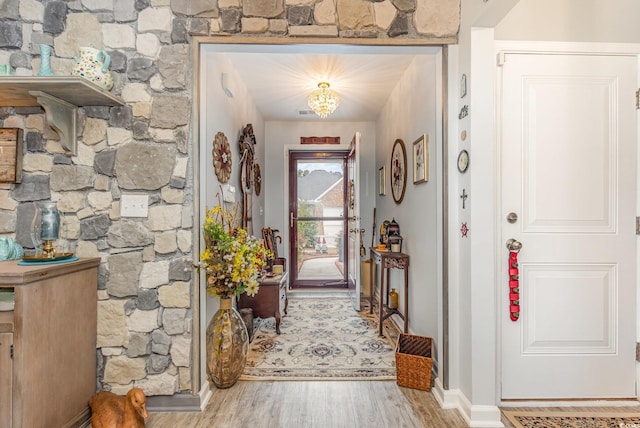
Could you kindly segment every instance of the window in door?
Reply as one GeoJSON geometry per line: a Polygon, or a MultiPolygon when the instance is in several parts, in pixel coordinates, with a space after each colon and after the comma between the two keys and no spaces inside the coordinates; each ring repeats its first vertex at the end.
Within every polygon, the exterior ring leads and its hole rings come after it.
{"type": "Polygon", "coordinates": [[[348,152],[343,151],[325,152],[294,152],[290,153],[289,175],[290,255],[292,269],[291,288],[310,287],[347,288],[347,238],[345,234],[347,221],[345,170],[348,152]]]}

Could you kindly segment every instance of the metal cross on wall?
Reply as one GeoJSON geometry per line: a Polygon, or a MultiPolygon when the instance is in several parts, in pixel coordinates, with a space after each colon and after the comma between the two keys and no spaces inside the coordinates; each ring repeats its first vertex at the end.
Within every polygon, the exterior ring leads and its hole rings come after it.
{"type": "Polygon", "coordinates": [[[460,200],[461,198],[463,202],[462,207],[464,209],[466,208],[465,205],[467,197],[468,199],[468,194],[466,193],[466,189],[463,188],[462,194],[460,196],[460,200]]]}

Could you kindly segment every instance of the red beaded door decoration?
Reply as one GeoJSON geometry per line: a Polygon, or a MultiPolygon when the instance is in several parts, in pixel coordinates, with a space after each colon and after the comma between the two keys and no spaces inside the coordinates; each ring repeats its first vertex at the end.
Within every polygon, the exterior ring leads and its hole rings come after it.
{"type": "Polygon", "coordinates": [[[519,282],[518,255],[518,251],[509,251],[509,265],[508,269],[509,277],[509,289],[510,311],[510,317],[512,321],[517,321],[520,315],[519,288],[520,287],[519,282]]]}

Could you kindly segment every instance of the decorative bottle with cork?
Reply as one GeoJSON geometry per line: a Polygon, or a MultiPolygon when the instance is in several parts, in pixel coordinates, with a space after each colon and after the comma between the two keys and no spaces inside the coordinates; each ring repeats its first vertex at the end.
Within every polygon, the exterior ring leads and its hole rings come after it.
{"type": "Polygon", "coordinates": [[[398,294],[395,289],[393,287],[389,293],[389,308],[393,309],[397,309],[398,307],[398,294]]]}

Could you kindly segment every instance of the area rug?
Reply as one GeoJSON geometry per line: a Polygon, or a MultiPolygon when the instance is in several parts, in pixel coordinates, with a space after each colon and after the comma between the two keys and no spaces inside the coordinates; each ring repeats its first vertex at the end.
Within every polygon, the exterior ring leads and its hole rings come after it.
{"type": "Polygon", "coordinates": [[[275,318],[257,319],[254,325],[254,339],[250,344],[247,364],[241,380],[384,380],[395,379],[395,338],[397,334],[391,325],[384,324],[386,337],[379,337],[378,332],[376,314],[369,315],[368,310],[358,312],[354,310],[348,298],[301,298],[289,299],[288,314],[281,319],[281,335],[275,334],[275,318]]]}
{"type": "Polygon", "coordinates": [[[640,413],[619,413],[584,412],[540,411],[516,411],[502,410],[509,421],[513,424],[514,428],[635,428],[640,427],[640,413]]]}

